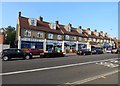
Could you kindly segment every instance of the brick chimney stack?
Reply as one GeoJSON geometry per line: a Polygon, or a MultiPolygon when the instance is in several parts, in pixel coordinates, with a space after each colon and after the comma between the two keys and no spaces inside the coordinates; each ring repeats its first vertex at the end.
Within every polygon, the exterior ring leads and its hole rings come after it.
{"type": "Polygon", "coordinates": [[[39,18],[39,21],[43,22],[41,21],[43,21],[43,17],[41,15],[39,18]]]}
{"type": "Polygon", "coordinates": [[[21,12],[19,12],[19,17],[21,17],[21,12]]]}

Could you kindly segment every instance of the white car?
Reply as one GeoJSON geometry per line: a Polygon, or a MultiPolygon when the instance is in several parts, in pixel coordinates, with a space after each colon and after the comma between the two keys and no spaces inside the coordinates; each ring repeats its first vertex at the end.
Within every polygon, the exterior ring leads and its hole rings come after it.
{"type": "Polygon", "coordinates": [[[106,53],[111,53],[111,50],[106,50],[106,53]]]}

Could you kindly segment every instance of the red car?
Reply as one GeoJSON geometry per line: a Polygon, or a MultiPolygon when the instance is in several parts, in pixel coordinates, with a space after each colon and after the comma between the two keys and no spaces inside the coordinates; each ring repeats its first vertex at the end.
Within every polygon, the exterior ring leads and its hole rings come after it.
{"type": "Polygon", "coordinates": [[[32,54],[33,55],[39,55],[45,52],[43,50],[35,49],[28,49],[24,51],[27,52],[28,52],[32,54]]]}

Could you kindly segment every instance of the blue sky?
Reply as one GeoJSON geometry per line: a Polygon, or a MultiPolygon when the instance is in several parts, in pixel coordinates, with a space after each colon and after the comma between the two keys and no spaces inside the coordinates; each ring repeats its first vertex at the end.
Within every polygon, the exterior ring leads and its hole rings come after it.
{"type": "Polygon", "coordinates": [[[42,16],[44,20],[50,22],[54,22],[57,20],[59,20],[60,24],[62,24],[66,25],[69,23],[71,23],[73,27],[83,26],[81,27],[84,29],[85,29],[90,26],[91,30],[97,29],[98,33],[100,31],[107,32],[113,37],[118,37],[118,3],[116,2],[73,2],[75,3],[71,2],[3,2],[2,5],[2,26],[0,26],[1,27],[6,27],[9,25],[16,27],[17,20],[18,16],[18,12],[21,11],[23,16],[30,17],[30,18],[34,18],[38,19],[39,16],[42,16]]]}

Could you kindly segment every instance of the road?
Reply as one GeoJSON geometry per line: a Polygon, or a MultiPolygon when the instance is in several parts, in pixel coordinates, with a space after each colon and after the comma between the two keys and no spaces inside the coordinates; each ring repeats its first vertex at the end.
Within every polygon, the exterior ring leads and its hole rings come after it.
{"type": "Polygon", "coordinates": [[[40,58],[28,60],[16,60],[4,62],[2,64],[2,70],[3,72],[0,76],[2,76],[2,80],[3,84],[58,84],[56,85],[61,84],[118,84],[118,64],[114,62],[118,61],[117,59],[119,58],[117,54],[100,54],[98,55],[94,55],[80,56],[74,55],[76,56],[71,56],[52,58],[40,58]],[[114,63],[113,64],[113,65],[110,64],[114,63]]]}

